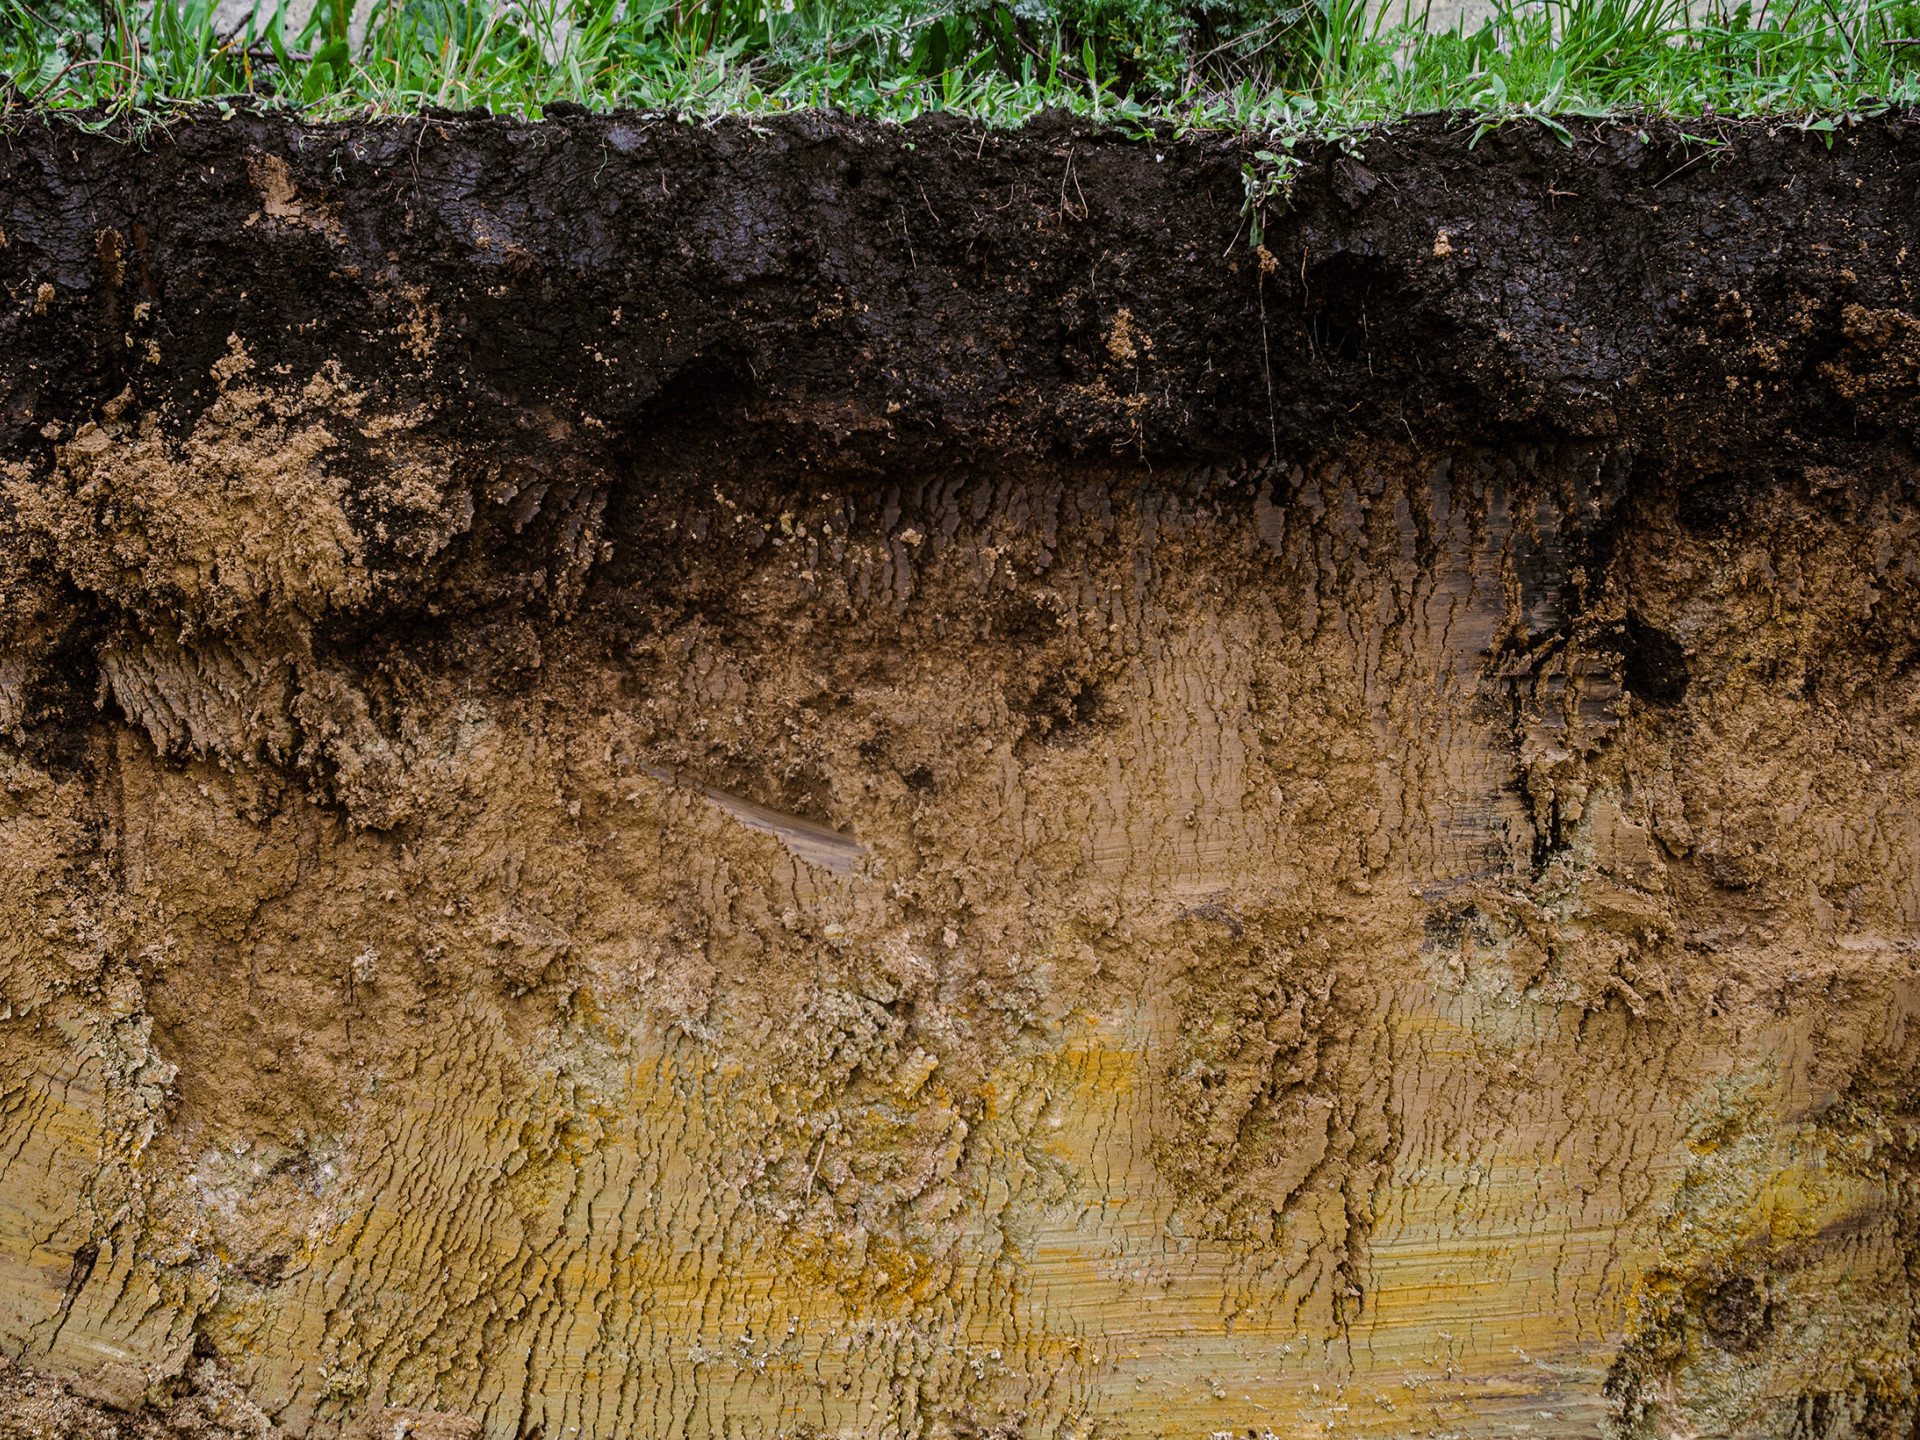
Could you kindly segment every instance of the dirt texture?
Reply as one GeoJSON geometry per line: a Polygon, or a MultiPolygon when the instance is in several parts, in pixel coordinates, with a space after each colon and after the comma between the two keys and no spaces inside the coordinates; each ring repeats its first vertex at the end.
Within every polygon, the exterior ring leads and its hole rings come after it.
{"type": "Polygon", "coordinates": [[[1920,1416],[1920,311],[1920,135],[1889,119],[1824,138],[1758,126],[1548,131],[1428,121],[1309,154],[1253,251],[1242,204],[1256,140],[1129,138],[1046,117],[1016,134],[799,116],[749,123],[571,115],[536,125],[457,115],[313,129],[245,112],[124,138],[22,121],[0,157],[0,1353],[0,1435],[402,1436],[423,1440],[1422,1435],[1911,1437],[1920,1416]]]}

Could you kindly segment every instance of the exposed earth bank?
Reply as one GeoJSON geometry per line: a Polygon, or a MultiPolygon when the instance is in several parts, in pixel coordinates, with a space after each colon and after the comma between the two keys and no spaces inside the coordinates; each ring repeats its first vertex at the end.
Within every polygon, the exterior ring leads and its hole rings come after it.
{"type": "Polygon", "coordinates": [[[1435,119],[1309,152],[1282,178],[1247,138],[1127,138],[1047,117],[1014,134],[955,124],[438,116],[325,128],[245,114],[119,138],[29,119],[0,148],[0,1355],[0,1434],[581,1437],[1398,1435],[1911,1436],[1920,1410],[1920,507],[1919,135],[1888,119],[1823,137],[1765,125],[1475,127],[1435,119]]]}

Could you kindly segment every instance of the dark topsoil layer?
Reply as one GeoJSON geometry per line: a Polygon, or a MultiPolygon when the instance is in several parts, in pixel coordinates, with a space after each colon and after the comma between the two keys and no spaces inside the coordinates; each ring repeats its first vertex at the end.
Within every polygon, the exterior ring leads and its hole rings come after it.
{"type": "Polygon", "coordinates": [[[1036,456],[1098,452],[1209,462],[1373,438],[1613,437],[1705,467],[1766,452],[1790,462],[1796,436],[1854,426],[1820,369],[1847,343],[1843,307],[1906,308],[1920,253],[1920,133],[1893,119],[1826,138],[1759,124],[1593,124],[1567,145],[1528,122],[1474,137],[1471,122],[1421,119],[1366,140],[1362,157],[1306,151],[1289,199],[1272,205],[1264,262],[1248,250],[1243,173],[1260,142],[1245,136],[1141,142],[1046,115],[1018,132],[990,132],[937,116],[903,128],[813,114],[703,126],[659,118],[582,116],[533,124],[455,116],[312,128],[246,113],[228,122],[179,123],[131,144],[43,118],[15,122],[1,151],[0,451],[15,459],[40,451],[45,417],[76,421],[124,389],[184,430],[211,398],[202,381],[237,333],[258,365],[308,373],[325,361],[436,408],[448,431],[523,445],[531,411],[597,417],[612,453],[679,432],[852,471],[890,472],[929,450],[1036,456]],[[410,290],[442,312],[429,352],[403,324],[410,290]],[[151,338],[165,363],[141,363],[151,338]]]}
{"type": "MultiPolygon", "coordinates": [[[[1051,117],[1002,133],[935,116],[903,129],[815,114],[701,125],[660,118],[575,116],[536,124],[455,115],[317,128],[248,113],[155,130],[137,145],[43,117],[16,121],[0,146],[0,458],[31,484],[88,418],[150,413],[183,436],[216,396],[208,373],[237,337],[258,374],[297,384],[334,362],[381,407],[426,417],[414,432],[499,463],[623,475],[631,496],[713,470],[768,497],[820,483],[908,487],[937,471],[1099,461],[1154,473],[1181,466],[1256,467],[1275,451],[1296,461],[1371,446],[1602,445],[1684,492],[1682,519],[1728,524],[1755,490],[1823,464],[1850,464],[1910,489],[1908,428],[1920,422],[1920,328],[1906,315],[1920,251],[1920,133],[1892,118],[1826,138],[1762,124],[1588,124],[1567,144],[1523,122],[1474,138],[1472,123],[1431,117],[1373,136],[1359,158],[1328,147],[1304,153],[1288,203],[1274,203],[1263,253],[1249,250],[1243,173],[1260,143],[1248,137],[1139,141],[1051,117]]],[[[45,616],[36,649],[72,652],[31,705],[48,738],[96,720],[95,602],[76,595],[67,614],[45,616]]],[[[479,525],[453,547],[530,567],[529,536],[479,525]]],[[[395,623],[438,582],[423,574],[413,592],[341,625],[395,623]]],[[[352,472],[358,438],[344,426],[331,465],[352,472]]]]}

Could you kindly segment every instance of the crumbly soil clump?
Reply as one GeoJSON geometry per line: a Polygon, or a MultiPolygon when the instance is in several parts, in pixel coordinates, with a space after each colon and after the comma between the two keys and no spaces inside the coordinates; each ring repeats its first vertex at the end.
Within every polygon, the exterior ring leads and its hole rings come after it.
{"type": "Polygon", "coordinates": [[[1016,134],[799,116],[701,126],[637,116],[300,126],[246,112],[119,139],[31,119],[0,153],[0,1120],[0,1435],[534,1438],[1393,1435],[1908,1436],[1920,1415],[1920,318],[1920,138],[1888,119],[1825,140],[1785,127],[1540,130],[1418,122],[1302,159],[1249,249],[1250,139],[1117,136],[1048,116],[1016,134]]]}

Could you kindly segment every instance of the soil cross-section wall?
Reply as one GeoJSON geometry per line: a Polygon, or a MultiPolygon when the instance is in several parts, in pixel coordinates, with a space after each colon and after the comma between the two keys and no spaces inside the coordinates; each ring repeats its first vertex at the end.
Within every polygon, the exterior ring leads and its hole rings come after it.
{"type": "Polygon", "coordinates": [[[1824,137],[1724,126],[1713,149],[1670,129],[1411,126],[1303,159],[1256,252],[1242,210],[1256,141],[1129,139],[1046,118],[1013,135],[936,122],[425,119],[307,130],[247,114],[118,138],[22,121],[0,160],[0,1353],[0,1401],[43,1417],[146,1408],[151,1433],[533,1437],[1712,1436],[1909,1437],[1916,1422],[1920,1267],[1920,318],[1920,140],[1888,121],[1824,137]]]}

